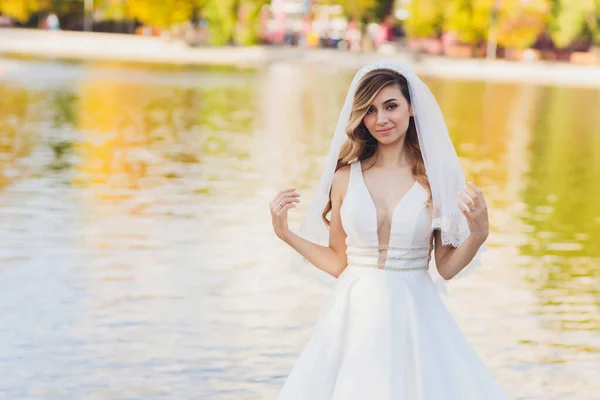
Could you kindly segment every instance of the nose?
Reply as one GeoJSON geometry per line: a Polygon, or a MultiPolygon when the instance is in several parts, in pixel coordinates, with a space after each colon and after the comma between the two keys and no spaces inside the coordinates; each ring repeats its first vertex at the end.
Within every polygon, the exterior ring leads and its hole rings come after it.
{"type": "Polygon", "coordinates": [[[388,118],[385,112],[379,112],[377,115],[377,124],[380,125],[384,125],[388,122],[388,118]]]}

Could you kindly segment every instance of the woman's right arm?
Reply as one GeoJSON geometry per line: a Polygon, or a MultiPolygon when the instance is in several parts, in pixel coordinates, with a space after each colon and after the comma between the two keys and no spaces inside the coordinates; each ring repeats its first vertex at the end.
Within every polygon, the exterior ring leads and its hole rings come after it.
{"type": "Polygon", "coordinates": [[[346,235],[341,224],[340,209],[348,186],[349,176],[349,167],[343,167],[334,174],[331,192],[332,209],[330,214],[331,222],[330,227],[329,246],[323,246],[309,241],[289,230],[287,219],[287,211],[291,208],[295,208],[300,199],[294,188],[281,191],[271,203],[271,213],[274,231],[279,238],[289,245],[303,257],[316,267],[337,278],[345,268],[347,264],[345,239],[346,235]],[[285,206],[280,208],[280,203],[285,206]]]}

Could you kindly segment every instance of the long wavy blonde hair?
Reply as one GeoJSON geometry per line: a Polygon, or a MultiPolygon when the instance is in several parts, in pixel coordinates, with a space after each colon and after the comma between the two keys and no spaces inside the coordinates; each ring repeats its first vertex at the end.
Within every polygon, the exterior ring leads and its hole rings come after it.
{"type": "MultiPolygon", "coordinates": [[[[369,72],[362,78],[357,87],[354,98],[349,122],[346,128],[347,139],[341,148],[335,171],[355,160],[363,161],[376,154],[378,142],[370,133],[364,124],[363,119],[378,93],[385,87],[397,84],[409,105],[411,104],[408,83],[405,77],[391,70],[382,69],[369,72]]],[[[405,146],[412,166],[411,171],[414,179],[426,189],[428,193],[427,207],[432,205],[432,195],[418,139],[414,119],[411,115],[405,139],[405,146]]],[[[331,196],[322,215],[325,224],[329,227],[330,221],[326,218],[332,207],[331,196]]]]}

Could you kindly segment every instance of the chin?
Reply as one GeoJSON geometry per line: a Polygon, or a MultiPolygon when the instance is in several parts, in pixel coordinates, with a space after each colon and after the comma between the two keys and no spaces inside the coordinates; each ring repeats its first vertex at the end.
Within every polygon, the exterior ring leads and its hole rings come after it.
{"type": "Polygon", "coordinates": [[[379,143],[387,145],[396,143],[397,142],[401,140],[404,140],[405,135],[398,136],[394,135],[388,135],[390,136],[385,136],[376,138],[379,143]]]}

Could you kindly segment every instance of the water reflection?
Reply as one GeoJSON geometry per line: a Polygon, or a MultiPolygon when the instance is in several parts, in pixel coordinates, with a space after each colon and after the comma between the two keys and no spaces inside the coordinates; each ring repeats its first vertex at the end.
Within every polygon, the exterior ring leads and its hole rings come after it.
{"type": "MultiPolygon", "coordinates": [[[[600,105],[600,92],[596,90],[569,91],[563,88],[544,88],[540,106],[545,111],[536,115],[535,122],[536,135],[531,145],[531,168],[526,177],[528,184],[522,194],[527,206],[521,215],[530,233],[530,240],[521,247],[521,252],[530,258],[536,269],[532,283],[539,293],[539,313],[545,316],[545,325],[548,329],[564,331],[596,331],[600,329],[600,321],[597,317],[600,306],[600,273],[597,267],[600,248],[597,240],[600,236],[600,212],[592,200],[597,198],[600,192],[596,183],[600,174],[600,163],[598,157],[600,142],[595,128],[600,122],[600,117],[596,111],[600,105]]],[[[580,342],[570,346],[581,346],[581,351],[594,352],[600,360],[600,347],[598,343],[580,342]]]]}
{"type": "MultiPolygon", "coordinates": [[[[274,397],[313,327],[326,291],[297,279],[287,268],[289,253],[271,234],[267,205],[276,190],[294,184],[305,194],[301,211],[314,189],[352,73],[281,63],[256,72],[121,69],[114,66],[49,64],[46,76],[43,63],[22,62],[0,81],[0,237],[0,282],[5,292],[0,304],[0,368],[2,397],[91,397],[250,399],[274,397]]],[[[600,372],[598,243],[600,214],[594,202],[600,175],[600,140],[594,127],[600,126],[600,91],[592,90],[426,79],[439,100],[468,177],[485,189],[492,211],[492,233],[484,260],[486,267],[469,279],[455,284],[447,302],[472,343],[512,396],[526,399],[599,398],[600,388],[595,379],[600,372]]],[[[298,211],[289,217],[297,225],[298,211]]]]}
{"type": "Polygon", "coordinates": [[[35,146],[36,127],[40,122],[40,93],[32,92],[22,88],[8,85],[0,85],[2,92],[0,99],[0,109],[2,113],[0,120],[0,188],[5,186],[24,173],[28,168],[21,162],[31,154],[35,146]]]}

